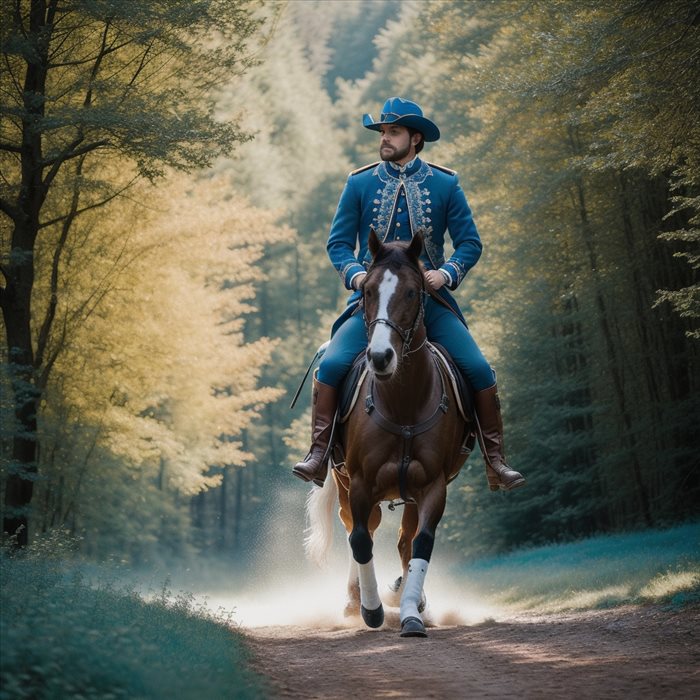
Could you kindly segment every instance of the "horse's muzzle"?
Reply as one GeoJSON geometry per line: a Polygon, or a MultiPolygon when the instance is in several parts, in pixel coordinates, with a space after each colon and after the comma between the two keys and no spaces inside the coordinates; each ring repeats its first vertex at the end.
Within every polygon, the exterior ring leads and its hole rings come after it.
{"type": "Polygon", "coordinates": [[[370,367],[378,378],[388,378],[393,372],[395,353],[391,346],[379,351],[367,351],[368,359],[370,367]]]}

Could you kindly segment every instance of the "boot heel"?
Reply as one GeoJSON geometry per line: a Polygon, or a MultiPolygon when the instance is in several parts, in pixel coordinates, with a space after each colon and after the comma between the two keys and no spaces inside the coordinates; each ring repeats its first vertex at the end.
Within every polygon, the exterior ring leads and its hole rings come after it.
{"type": "Polygon", "coordinates": [[[490,491],[499,491],[501,482],[500,483],[500,478],[493,468],[486,464],[486,474],[489,487],[490,491]]]}

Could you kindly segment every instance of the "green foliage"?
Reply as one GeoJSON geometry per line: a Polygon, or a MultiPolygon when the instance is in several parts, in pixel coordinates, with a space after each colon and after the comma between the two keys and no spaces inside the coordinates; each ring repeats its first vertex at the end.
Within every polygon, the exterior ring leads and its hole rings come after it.
{"type": "Polygon", "coordinates": [[[334,6],[336,14],[333,24],[330,64],[324,78],[324,86],[329,95],[334,99],[338,97],[338,89],[337,85],[339,81],[353,81],[361,79],[370,72],[377,55],[377,36],[385,29],[388,22],[395,19],[406,11],[405,4],[397,0],[354,0],[346,3],[319,3],[334,6]]]}
{"type": "Polygon", "coordinates": [[[598,3],[433,3],[420,17],[444,50],[438,73],[451,78],[439,101],[445,133],[459,134],[442,147],[466,184],[486,251],[459,298],[471,302],[470,327],[498,374],[504,406],[507,455],[529,480],[524,490],[498,496],[484,491],[482,475],[450,495],[444,528],[463,553],[482,552],[697,516],[700,491],[697,435],[692,426],[698,410],[697,346],[692,344],[695,278],[678,256],[693,264],[695,183],[687,177],[687,164],[697,161],[697,67],[691,58],[696,30],[691,2],[673,2],[657,13],[648,3],[632,1],[605,6],[598,3]],[[658,299],[672,300],[688,322],[663,310],[658,299]],[[667,240],[685,247],[674,257],[667,240]]]}
{"type": "Polygon", "coordinates": [[[133,590],[121,588],[108,580],[88,581],[81,572],[81,567],[64,558],[66,542],[62,535],[40,543],[32,552],[19,556],[3,551],[0,555],[1,578],[0,603],[3,612],[0,630],[0,697],[4,699],[33,698],[153,698],[172,697],[197,699],[206,697],[257,698],[263,691],[261,680],[248,670],[246,651],[228,613],[221,611],[214,613],[188,595],[173,596],[165,587],[157,597],[147,601],[133,590]]]}
{"type": "Polygon", "coordinates": [[[26,98],[18,89],[27,64],[34,63],[34,51],[46,41],[48,61],[45,91],[35,97],[42,102],[42,114],[32,127],[45,138],[43,148],[46,159],[59,166],[80,151],[96,151],[111,157],[117,152],[135,162],[139,173],[151,178],[162,174],[164,165],[188,170],[208,164],[216,153],[228,150],[244,136],[235,122],[220,123],[211,117],[213,88],[251,64],[245,45],[260,28],[260,20],[252,17],[250,6],[240,2],[140,2],[136,8],[117,2],[102,3],[90,0],[59,4],[48,14],[46,26],[28,32],[30,2],[17,3],[17,13],[4,6],[2,50],[5,56],[3,115],[3,141],[16,141],[28,117],[26,98]]]}

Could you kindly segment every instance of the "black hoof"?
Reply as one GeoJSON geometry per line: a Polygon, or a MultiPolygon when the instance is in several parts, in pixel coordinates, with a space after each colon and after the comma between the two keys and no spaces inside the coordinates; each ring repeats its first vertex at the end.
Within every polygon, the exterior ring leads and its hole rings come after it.
{"type": "Polygon", "coordinates": [[[363,606],[361,606],[361,615],[366,625],[371,628],[378,628],[384,623],[384,614],[383,607],[381,604],[376,610],[368,610],[363,606]]]}
{"type": "Polygon", "coordinates": [[[414,617],[408,617],[402,621],[400,636],[403,637],[428,637],[422,621],[418,618],[414,617]]]}

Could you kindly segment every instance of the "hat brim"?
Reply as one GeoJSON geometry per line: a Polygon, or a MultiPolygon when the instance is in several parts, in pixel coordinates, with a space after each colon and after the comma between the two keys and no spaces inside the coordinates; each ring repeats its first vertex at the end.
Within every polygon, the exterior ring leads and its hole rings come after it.
{"type": "Polygon", "coordinates": [[[395,118],[379,122],[375,122],[370,114],[363,115],[363,126],[368,129],[379,131],[383,125],[393,124],[412,128],[422,133],[426,142],[433,142],[439,140],[440,136],[440,132],[437,126],[430,120],[419,115],[406,115],[395,118]]]}

